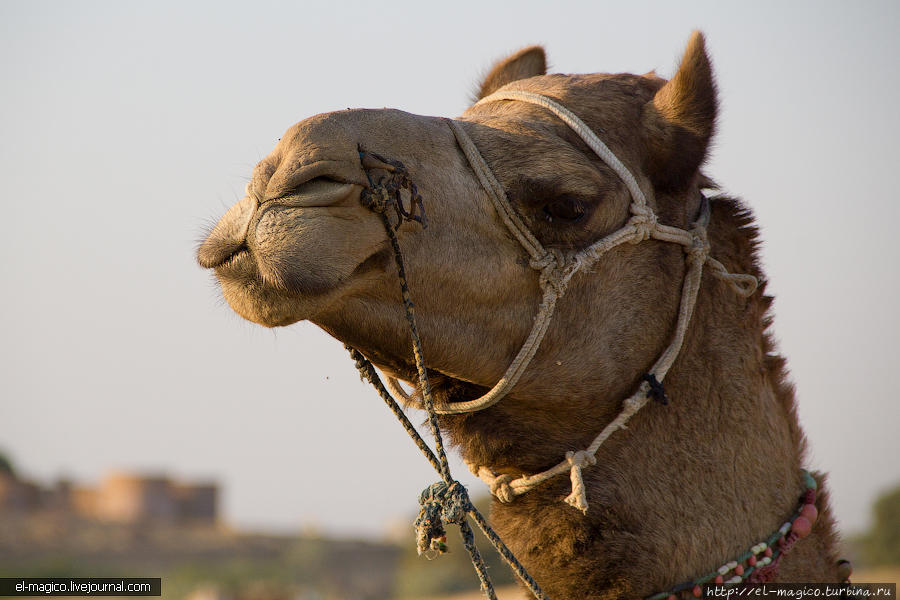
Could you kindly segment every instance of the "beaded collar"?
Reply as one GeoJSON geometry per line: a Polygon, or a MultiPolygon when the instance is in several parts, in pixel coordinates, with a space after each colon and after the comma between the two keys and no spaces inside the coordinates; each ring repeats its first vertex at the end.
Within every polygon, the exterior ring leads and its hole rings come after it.
{"type": "Polygon", "coordinates": [[[808,536],[818,516],[818,511],[815,505],[817,483],[808,471],[803,470],[804,490],[799,499],[799,506],[793,514],[791,518],[764,540],[754,545],[745,553],[705,575],[679,584],[666,591],[649,596],[645,600],[676,600],[682,598],[701,598],[703,585],[719,585],[730,587],[743,583],[762,583],[772,581],[776,575],[780,559],[788,552],[798,540],[808,536]]]}

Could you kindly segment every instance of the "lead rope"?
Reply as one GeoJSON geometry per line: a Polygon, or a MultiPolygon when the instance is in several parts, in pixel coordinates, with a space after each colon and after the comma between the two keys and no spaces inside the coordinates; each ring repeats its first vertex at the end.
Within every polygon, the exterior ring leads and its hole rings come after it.
{"type": "Polygon", "coordinates": [[[428,423],[435,440],[435,452],[430,449],[381,381],[373,365],[363,354],[351,346],[345,344],[362,378],[370,382],[401,423],[416,445],[443,480],[431,485],[422,492],[419,500],[421,509],[415,523],[418,554],[431,558],[446,551],[446,536],[443,523],[454,523],[459,526],[464,546],[469,553],[483,592],[491,600],[497,600],[497,596],[487,572],[487,568],[475,543],[472,529],[465,517],[469,515],[507,564],[538,600],[550,600],[472,503],[464,486],[452,477],[444,449],[422,351],[399,242],[386,210],[399,203],[397,228],[403,222],[405,213],[402,209],[401,189],[410,189],[411,205],[415,206],[417,195],[402,164],[373,155],[392,168],[392,175],[374,185],[369,178],[370,187],[361,194],[362,204],[377,213],[380,217],[393,249],[405,312],[410,331],[423,405],[428,415],[428,423]]]}

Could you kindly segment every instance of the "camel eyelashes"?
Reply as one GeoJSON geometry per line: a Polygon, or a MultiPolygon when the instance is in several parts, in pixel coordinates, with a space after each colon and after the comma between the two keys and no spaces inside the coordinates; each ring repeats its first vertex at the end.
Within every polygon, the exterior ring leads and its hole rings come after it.
{"type": "Polygon", "coordinates": [[[580,222],[589,211],[594,201],[574,193],[566,192],[561,192],[565,182],[557,178],[541,178],[521,177],[511,187],[509,193],[510,197],[515,199],[524,207],[534,211],[538,218],[548,223],[559,225],[570,225],[580,222]]]}
{"type": "Polygon", "coordinates": [[[564,195],[556,198],[543,207],[543,212],[547,221],[551,223],[557,222],[567,224],[576,223],[582,220],[586,213],[586,209],[583,203],[573,196],[564,195]]]}

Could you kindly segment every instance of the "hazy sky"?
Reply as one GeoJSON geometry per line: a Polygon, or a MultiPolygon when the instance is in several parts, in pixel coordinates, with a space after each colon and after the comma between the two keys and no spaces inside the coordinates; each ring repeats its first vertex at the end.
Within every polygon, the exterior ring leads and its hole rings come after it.
{"type": "MultiPolygon", "coordinates": [[[[272,332],[241,320],[223,302],[209,275],[194,264],[194,248],[205,227],[241,196],[252,168],[290,124],[313,114],[348,107],[394,107],[417,113],[453,116],[461,113],[479,76],[493,61],[527,44],[545,43],[553,70],[565,72],[622,71],[671,74],[692,28],[705,30],[718,78],[723,111],[709,171],[727,190],[748,200],[762,226],[765,262],[775,300],[775,329],[796,381],[801,417],[810,442],[809,466],[830,471],[833,504],[847,532],[864,527],[873,495],[900,482],[900,403],[897,399],[900,271],[897,262],[900,73],[900,2],[453,2],[49,2],[0,0],[0,178],[3,182],[3,234],[0,238],[0,445],[27,475],[42,479],[64,475],[94,483],[110,468],[169,472],[182,477],[217,478],[224,486],[224,516],[239,524],[284,529],[315,525],[340,534],[375,533],[414,512],[418,494],[435,476],[371,389],[362,385],[341,345],[308,323],[272,332]],[[362,485],[369,495],[362,507],[349,491],[362,485]]],[[[456,460],[456,473],[477,491],[484,491],[456,460]]]]}

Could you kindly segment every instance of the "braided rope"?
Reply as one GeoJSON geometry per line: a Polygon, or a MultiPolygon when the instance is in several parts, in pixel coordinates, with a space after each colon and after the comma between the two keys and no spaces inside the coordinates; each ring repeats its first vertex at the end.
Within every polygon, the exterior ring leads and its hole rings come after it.
{"type": "MultiPolygon", "coordinates": [[[[471,502],[464,486],[452,478],[444,448],[424,361],[422,346],[415,321],[414,306],[410,294],[398,239],[386,213],[387,205],[369,205],[381,218],[393,250],[407,320],[409,324],[423,404],[428,414],[428,422],[435,441],[435,452],[428,447],[379,378],[373,365],[355,348],[345,344],[363,379],[370,381],[398,419],[429,462],[443,480],[426,488],[420,498],[421,510],[416,522],[418,552],[427,556],[444,551],[445,534],[442,523],[449,522],[459,526],[464,546],[469,553],[483,592],[491,600],[497,600],[485,563],[475,544],[473,531],[464,515],[471,517],[507,564],[538,600],[549,600],[543,591],[471,502]]],[[[373,193],[381,189],[373,185],[373,193]]]]}

